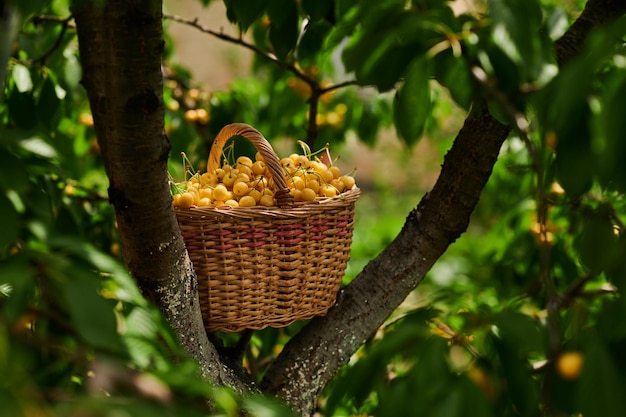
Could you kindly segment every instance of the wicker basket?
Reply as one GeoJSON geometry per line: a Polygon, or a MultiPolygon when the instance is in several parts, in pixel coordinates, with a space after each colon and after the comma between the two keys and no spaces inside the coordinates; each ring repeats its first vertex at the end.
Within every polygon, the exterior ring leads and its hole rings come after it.
{"type": "Polygon", "coordinates": [[[333,198],[325,198],[310,202],[292,202],[280,161],[267,141],[260,133],[249,125],[237,123],[225,126],[218,134],[211,149],[207,170],[211,170],[219,166],[223,146],[232,136],[242,136],[248,139],[263,156],[278,190],[277,195],[278,207],[259,207],[211,208],[207,207],[175,208],[177,219],[199,282],[200,306],[207,331],[237,332],[246,329],[261,329],[267,327],[284,327],[294,322],[325,314],[335,302],[348,261],[354,223],[354,205],[361,191],[356,187],[333,198]]]}

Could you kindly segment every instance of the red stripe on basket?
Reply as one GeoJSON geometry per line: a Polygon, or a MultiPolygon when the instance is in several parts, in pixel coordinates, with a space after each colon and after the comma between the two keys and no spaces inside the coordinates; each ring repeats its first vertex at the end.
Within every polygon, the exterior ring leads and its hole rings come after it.
{"type": "Polygon", "coordinates": [[[332,227],[328,226],[320,226],[316,227],[312,227],[310,230],[311,233],[322,233],[330,229],[332,227]]]}
{"type": "Polygon", "coordinates": [[[327,238],[329,236],[323,235],[314,235],[309,238],[309,240],[314,241],[319,241],[327,238]]]}
{"type": "Polygon", "coordinates": [[[268,242],[264,241],[257,241],[255,242],[248,242],[243,244],[242,246],[246,247],[250,247],[254,248],[262,246],[266,244],[268,242]]]}
{"type": "Polygon", "coordinates": [[[192,239],[196,237],[197,237],[198,234],[195,232],[181,232],[182,237],[185,239],[192,239]]]}
{"type": "Polygon", "coordinates": [[[268,236],[268,234],[266,233],[262,233],[258,232],[256,233],[248,233],[242,234],[242,238],[249,239],[258,239],[267,238],[268,236]]]}
{"type": "Polygon", "coordinates": [[[285,224],[277,226],[277,229],[282,230],[287,230],[298,229],[302,227],[301,223],[294,223],[292,224],[285,224]]]}
{"type": "Polygon", "coordinates": [[[305,239],[299,238],[295,239],[288,239],[278,240],[277,243],[283,245],[293,245],[301,243],[305,239]]]}
{"type": "Polygon", "coordinates": [[[300,228],[296,229],[283,231],[279,231],[275,232],[275,235],[281,237],[290,237],[302,235],[305,232],[301,229],[300,228]]]}
{"type": "Polygon", "coordinates": [[[208,230],[204,232],[208,235],[219,236],[223,236],[228,235],[233,233],[233,232],[228,230],[222,229],[217,229],[213,230],[208,230]]]}
{"type": "Polygon", "coordinates": [[[231,241],[234,238],[228,237],[220,237],[216,238],[208,237],[208,235],[206,241],[211,242],[215,242],[222,243],[231,241]]]}
{"type": "Polygon", "coordinates": [[[236,245],[231,244],[227,244],[225,245],[216,245],[212,247],[212,249],[219,250],[228,250],[236,247],[236,245]]]}

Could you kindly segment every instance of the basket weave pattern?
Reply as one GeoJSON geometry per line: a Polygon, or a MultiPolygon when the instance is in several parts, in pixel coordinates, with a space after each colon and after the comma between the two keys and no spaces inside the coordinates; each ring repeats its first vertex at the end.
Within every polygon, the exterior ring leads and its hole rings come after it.
{"type": "MultiPolygon", "coordinates": [[[[175,209],[181,232],[198,278],[201,311],[207,331],[237,332],[246,329],[261,329],[269,326],[284,327],[294,322],[325,314],[334,303],[348,262],[354,224],[354,205],[360,193],[359,188],[354,188],[335,197],[306,202],[282,201],[283,207],[248,207],[222,208],[196,207],[175,209]]],[[[225,126],[215,140],[211,154],[231,137],[237,135],[247,137],[263,155],[268,166],[273,165],[272,176],[279,189],[285,191],[286,186],[279,161],[268,143],[259,132],[244,123],[225,126]]]]}

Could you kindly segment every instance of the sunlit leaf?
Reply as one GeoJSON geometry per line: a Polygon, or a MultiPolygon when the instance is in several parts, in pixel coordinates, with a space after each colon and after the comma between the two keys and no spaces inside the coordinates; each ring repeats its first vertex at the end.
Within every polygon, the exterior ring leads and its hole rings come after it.
{"type": "Polygon", "coordinates": [[[19,142],[19,146],[23,149],[35,155],[40,157],[49,159],[53,159],[59,157],[56,151],[49,143],[38,137],[33,137],[31,138],[24,139],[19,142]]]}
{"type": "Polygon", "coordinates": [[[12,72],[12,76],[18,91],[21,93],[25,93],[31,91],[33,87],[33,83],[31,78],[29,69],[25,66],[20,64],[15,64],[12,72]]]}
{"type": "Polygon", "coordinates": [[[566,10],[560,7],[556,7],[549,15],[546,22],[546,26],[548,27],[550,39],[554,41],[562,36],[567,29],[569,25],[568,17],[566,10]]]}

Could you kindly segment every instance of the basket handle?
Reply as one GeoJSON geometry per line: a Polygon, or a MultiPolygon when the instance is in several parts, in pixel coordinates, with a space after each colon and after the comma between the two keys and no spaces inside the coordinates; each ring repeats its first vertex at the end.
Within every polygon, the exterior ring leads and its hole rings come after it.
{"type": "Polygon", "coordinates": [[[267,166],[271,176],[278,189],[275,195],[278,207],[285,208],[293,206],[293,197],[290,193],[284,175],[282,166],[278,157],[270,144],[259,131],[247,124],[243,123],[233,123],[225,126],[221,129],[215,138],[210,151],[207,163],[207,171],[211,172],[219,167],[222,154],[223,148],[227,141],[234,136],[240,136],[244,137],[250,141],[263,157],[267,166]]]}

